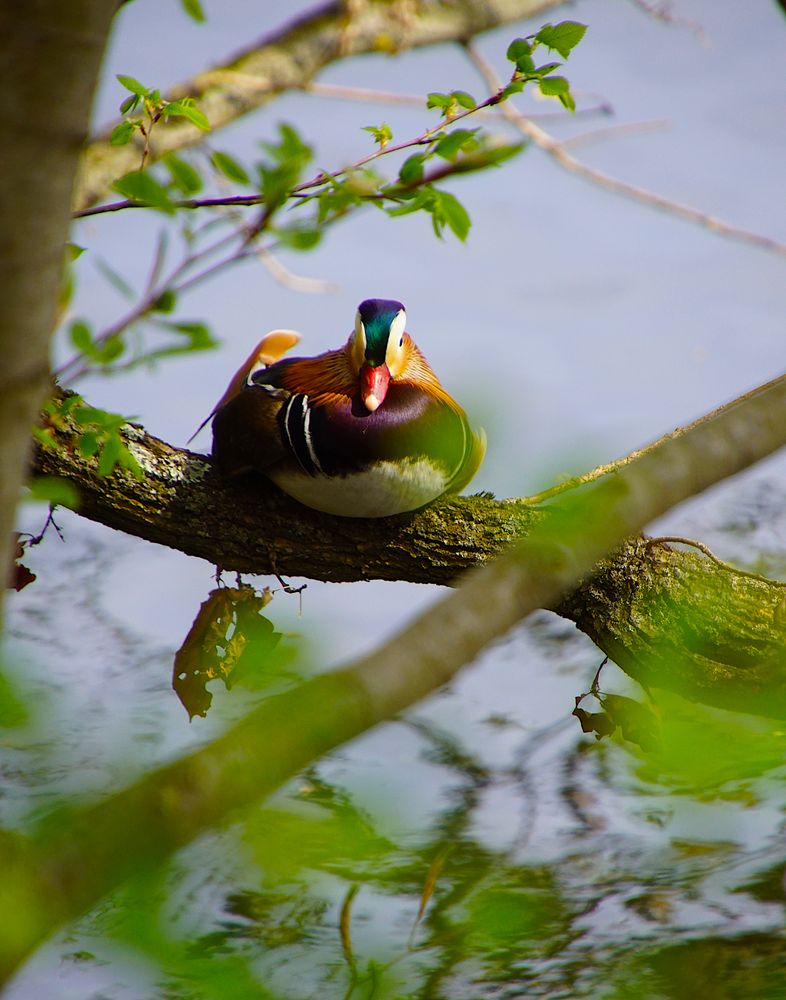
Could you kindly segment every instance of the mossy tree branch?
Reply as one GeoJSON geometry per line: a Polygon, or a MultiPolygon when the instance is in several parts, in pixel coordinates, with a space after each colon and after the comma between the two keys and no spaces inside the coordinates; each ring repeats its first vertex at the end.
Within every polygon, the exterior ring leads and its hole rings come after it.
{"type": "MultiPolygon", "coordinates": [[[[523,499],[497,500],[484,496],[445,498],[414,514],[374,520],[336,518],[302,507],[260,476],[230,481],[205,457],[175,448],[132,425],[124,430],[125,441],[145,473],[141,482],[121,470],[104,479],[97,476],[95,460],[82,457],[78,449],[79,429],[67,420],[57,432],[57,447],[38,451],[35,472],[67,478],[80,491],[82,516],[241,573],[301,576],[335,582],[380,579],[451,585],[467,570],[487,562],[558,515],[562,502],[534,505],[523,499]]],[[[634,539],[553,609],[570,619],[631,676],[648,686],[671,687],[711,704],[786,718],[786,665],[779,655],[786,642],[786,587],[724,567],[699,554],[634,539]]],[[[757,400],[756,391],[612,467],[611,481],[704,427],[757,400]]],[[[593,488],[584,476],[581,489],[593,488]]]]}

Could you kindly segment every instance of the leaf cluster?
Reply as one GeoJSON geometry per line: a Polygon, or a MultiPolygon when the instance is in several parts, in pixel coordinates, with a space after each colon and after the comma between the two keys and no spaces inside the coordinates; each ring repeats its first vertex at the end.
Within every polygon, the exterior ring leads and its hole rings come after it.
{"type": "MultiPolygon", "coordinates": [[[[75,423],[80,430],[77,448],[83,458],[97,458],[96,474],[102,478],[110,475],[116,467],[126,470],[137,479],[144,477],[141,467],[126,445],[120,431],[132,418],[87,405],[79,394],[70,394],[63,397],[48,400],[44,407],[42,425],[34,429],[36,439],[42,447],[53,447],[57,445],[56,434],[70,423],[75,423]]],[[[63,496],[58,487],[57,495],[44,496],[38,491],[37,498],[70,506],[69,498],[63,496]]]]}
{"type": "Polygon", "coordinates": [[[562,64],[558,62],[550,62],[537,66],[534,57],[539,45],[559,53],[565,60],[582,39],[586,31],[586,26],[574,21],[565,21],[555,25],[547,24],[535,34],[513,40],[507,51],[507,58],[517,66],[512,79],[503,91],[504,99],[521,91],[527,82],[536,83],[544,96],[556,97],[568,111],[575,111],[575,101],[571,93],[568,80],[563,76],[552,75],[562,64]]]}
{"type": "MultiPolygon", "coordinates": [[[[159,121],[180,117],[205,130],[210,126],[190,97],[170,102],[132,76],[117,77],[128,93],[120,109],[129,117],[114,128],[112,142],[126,144],[137,131],[144,139],[142,164],[116,181],[113,188],[128,201],[112,208],[147,207],[179,219],[185,248],[181,263],[164,276],[161,261],[148,289],[121,323],[102,333],[94,333],[82,318],[69,327],[69,342],[78,354],[67,366],[70,375],[94,367],[105,373],[171,355],[211,347],[214,341],[202,325],[164,320],[162,314],[173,312],[180,292],[220,269],[255,253],[253,246],[263,234],[270,238],[265,249],[280,247],[302,252],[316,247],[328,227],[364,205],[373,205],[393,218],[425,213],[437,238],[449,232],[464,242],[472,225],[468,211],[453,192],[445,190],[444,181],[461,174],[495,167],[521,152],[525,144],[501,141],[481,126],[468,127],[464,119],[505,100],[531,82],[572,109],[574,104],[567,81],[553,73],[560,63],[536,65],[533,55],[540,46],[566,57],[584,36],[585,26],[568,20],[511,43],[507,56],[515,65],[509,84],[481,102],[463,89],[429,93],[425,107],[439,112],[440,121],[414,137],[395,143],[389,123],[365,126],[377,149],[351,165],[332,172],[322,169],[309,178],[305,173],[315,159],[312,147],[290,123],[280,123],[276,138],[261,144],[262,156],[245,164],[227,152],[213,149],[201,154],[213,178],[206,177],[198,154],[186,157],[170,153],[152,168],[146,164],[151,131],[159,121]],[[143,320],[177,341],[130,352],[126,334],[143,320]],[[251,193],[224,197],[201,197],[208,181],[244,187],[251,193]],[[246,226],[225,210],[242,206],[260,206],[258,218],[246,226]],[[398,155],[397,173],[391,179],[376,169],[376,159],[398,155]],[[210,208],[217,212],[213,222],[198,227],[191,221],[196,208],[210,208]],[[194,274],[194,266],[218,252],[224,255],[194,274]],[[235,230],[230,235],[214,236],[229,226],[235,230]]],[[[126,295],[131,291],[122,278],[104,269],[111,281],[126,295]]]]}
{"type": "Polygon", "coordinates": [[[141,108],[144,113],[141,117],[128,118],[116,125],[110,135],[111,145],[124,145],[131,141],[136,130],[149,137],[149,131],[157,122],[174,118],[184,118],[202,131],[210,131],[210,126],[207,118],[196,105],[196,101],[189,96],[171,102],[163,98],[159,89],[147,87],[135,78],[124,74],[118,74],[116,78],[129,93],[120,106],[120,114],[131,114],[141,108]]]}

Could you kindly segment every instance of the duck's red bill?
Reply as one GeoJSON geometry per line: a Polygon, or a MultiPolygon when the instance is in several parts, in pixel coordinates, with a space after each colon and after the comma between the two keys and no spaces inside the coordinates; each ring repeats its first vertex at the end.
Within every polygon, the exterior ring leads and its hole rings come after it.
{"type": "Polygon", "coordinates": [[[367,364],[363,365],[360,372],[361,396],[364,404],[369,411],[373,412],[380,406],[386,395],[390,378],[390,371],[385,363],[374,367],[367,364]]]}

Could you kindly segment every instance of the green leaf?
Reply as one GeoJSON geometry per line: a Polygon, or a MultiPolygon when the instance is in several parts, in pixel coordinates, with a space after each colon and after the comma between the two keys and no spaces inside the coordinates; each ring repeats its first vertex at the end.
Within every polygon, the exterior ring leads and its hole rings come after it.
{"type": "Polygon", "coordinates": [[[272,213],[285,202],[291,188],[296,182],[298,176],[286,168],[271,168],[260,165],[259,169],[261,190],[268,214],[272,213]]]}
{"type": "Polygon", "coordinates": [[[413,154],[406,159],[400,168],[398,177],[401,183],[405,185],[410,185],[416,183],[422,179],[423,173],[423,166],[425,159],[424,154],[413,154]]]}
{"type": "Polygon", "coordinates": [[[458,173],[466,173],[495,167],[516,155],[526,148],[526,143],[522,142],[514,144],[508,144],[492,141],[466,153],[462,158],[454,163],[453,172],[458,173]]]}
{"type": "Polygon", "coordinates": [[[186,354],[192,351],[207,351],[219,345],[210,331],[210,327],[203,323],[182,323],[160,322],[159,325],[164,329],[185,337],[187,342],[183,344],[179,343],[170,347],[163,347],[142,356],[137,360],[149,362],[179,354],[186,354]]]}
{"type": "Polygon", "coordinates": [[[526,81],[519,79],[510,82],[501,92],[501,99],[504,100],[515,94],[522,92],[524,89],[526,81]]]}
{"type": "Polygon", "coordinates": [[[375,141],[383,150],[392,139],[392,129],[388,123],[383,123],[378,126],[368,126],[361,129],[370,133],[373,137],[375,141]]]}
{"type": "Polygon", "coordinates": [[[173,214],[175,209],[164,186],[146,171],[138,170],[129,173],[120,178],[112,185],[113,189],[130,200],[144,204],[168,214],[173,214]]]}
{"type": "Polygon", "coordinates": [[[479,129],[456,129],[445,136],[438,142],[435,148],[435,153],[444,159],[451,160],[455,158],[462,149],[473,148],[477,148],[477,140],[475,137],[479,129]]]}
{"type": "Polygon", "coordinates": [[[207,118],[204,113],[195,106],[192,99],[188,98],[168,103],[163,109],[164,118],[179,117],[184,117],[202,131],[210,131],[211,127],[207,118]]]}
{"type": "Polygon", "coordinates": [[[445,222],[457,238],[463,242],[467,237],[471,224],[471,220],[465,208],[451,193],[444,191],[438,191],[441,210],[445,222]]]}
{"type": "Polygon", "coordinates": [[[506,58],[512,62],[517,63],[522,55],[532,55],[532,48],[529,42],[525,39],[520,37],[513,40],[508,47],[506,54],[506,58]]]}
{"type": "Polygon", "coordinates": [[[120,460],[120,455],[123,444],[118,434],[112,434],[107,437],[101,450],[97,471],[98,476],[103,478],[109,475],[120,460]]]}
{"type": "Polygon", "coordinates": [[[81,456],[88,458],[94,456],[98,450],[99,446],[99,436],[97,431],[87,431],[83,432],[79,440],[78,446],[81,456]]]}
{"type": "Polygon", "coordinates": [[[158,312],[169,313],[174,310],[176,303],[176,294],[171,290],[167,288],[159,297],[153,305],[153,310],[158,312]]]}
{"type": "Polygon", "coordinates": [[[34,438],[42,447],[47,448],[55,447],[55,439],[51,428],[34,427],[32,432],[34,438]]]}
{"type": "Polygon", "coordinates": [[[136,127],[134,123],[130,121],[123,121],[115,126],[110,134],[110,144],[114,146],[121,146],[129,143],[136,127]]]}
{"type": "Polygon", "coordinates": [[[97,346],[95,352],[95,360],[102,365],[108,365],[119,357],[124,353],[126,346],[124,339],[118,334],[114,334],[97,346]]]}
{"type": "Polygon", "coordinates": [[[201,350],[210,349],[217,346],[217,342],[213,337],[209,328],[206,324],[199,322],[181,322],[168,324],[169,328],[187,337],[189,342],[186,349],[189,350],[201,350]]]}
{"type": "Polygon", "coordinates": [[[140,99],[138,95],[133,95],[133,94],[125,99],[124,99],[119,108],[121,114],[125,114],[130,111],[136,108],[140,99]]]}
{"type": "Polygon", "coordinates": [[[313,150],[302,139],[296,129],[287,123],[279,123],[279,130],[280,140],[278,144],[272,143],[264,143],[263,146],[266,150],[277,162],[284,164],[296,162],[302,166],[309,162],[313,155],[313,150]]]}
{"type": "Polygon", "coordinates": [[[63,506],[72,509],[79,509],[79,494],[75,487],[66,479],[55,476],[40,476],[31,480],[28,484],[28,491],[27,500],[63,506]]]}
{"type": "Polygon", "coordinates": [[[299,226],[276,228],[275,236],[282,245],[300,251],[307,251],[317,245],[321,237],[321,232],[317,227],[299,226]]]}
{"type": "Polygon", "coordinates": [[[81,425],[91,425],[105,433],[117,430],[134,418],[111,412],[99,408],[83,405],[79,405],[74,408],[74,420],[81,425]]]}
{"type": "Polygon", "coordinates": [[[562,63],[556,62],[551,62],[538,67],[534,72],[536,76],[543,77],[551,73],[562,65],[562,63]]]}
{"type": "Polygon", "coordinates": [[[556,25],[546,24],[535,36],[536,41],[557,52],[564,58],[568,58],[571,51],[582,39],[587,30],[587,26],[575,21],[564,21],[556,25]]]}
{"type": "Polygon", "coordinates": [[[539,84],[539,89],[544,96],[557,96],[569,92],[569,82],[565,77],[557,76],[543,78],[539,84]]]}
{"type": "MultiPolygon", "coordinates": [[[[168,346],[152,350],[135,358],[133,363],[134,367],[144,364],[150,364],[167,357],[179,356],[196,351],[208,350],[218,346],[209,329],[205,324],[197,322],[174,322],[158,320],[156,325],[163,329],[186,338],[186,342],[179,341],[168,346]]],[[[125,418],[121,418],[121,424],[127,422],[125,418]]]]}
{"type": "Polygon", "coordinates": [[[80,320],[76,320],[71,325],[69,331],[69,338],[73,346],[82,354],[88,357],[93,357],[95,350],[92,334],[89,325],[80,320]]]}
{"type": "Polygon", "coordinates": [[[163,158],[163,162],[170,174],[174,186],[186,196],[192,196],[198,193],[203,187],[202,179],[198,170],[189,162],[173,153],[169,153],[163,158]]]}
{"type": "Polygon", "coordinates": [[[575,111],[575,102],[570,92],[569,84],[566,78],[558,76],[544,78],[540,81],[539,86],[541,93],[547,96],[556,96],[567,110],[575,111]]]}
{"type": "Polygon", "coordinates": [[[561,103],[568,111],[575,112],[576,108],[575,101],[569,90],[568,92],[558,95],[561,103]]]}
{"type": "Polygon", "coordinates": [[[477,106],[477,103],[472,95],[464,91],[456,90],[458,91],[452,91],[450,95],[454,101],[464,109],[471,110],[477,106]]]}
{"type": "Polygon", "coordinates": [[[532,47],[526,39],[521,38],[517,38],[509,46],[507,52],[507,58],[516,64],[517,71],[524,74],[531,73],[534,69],[534,62],[532,58],[532,47]]]}
{"type": "Polygon", "coordinates": [[[427,100],[427,108],[430,109],[437,108],[445,110],[449,108],[453,102],[451,96],[437,92],[428,93],[427,100]]]}
{"type": "Polygon", "coordinates": [[[204,23],[206,19],[201,5],[200,0],[181,0],[181,3],[184,10],[193,20],[199,23],[204,23]]]}
{"type": "Polygon", "coordinates": [[[131,93],[140,97],[148,97],[150,94],[150,90],[133,77],[119,73],[116,78],[124,88],[130,91],[131,93]]]}
{"type": "Polygon", "coordinates": [[[474,153],[462,165],[463,169],[470,165],[473,169],[479,169],[496,166],[517,155],[525,149],[527,144],[523,142],[511,144],[500,143],[486,146],[474,153]]]}
{"type": "Polygon", "coordinates": [[[86,248],[72,242],[68,242],[66,245],[66,251],[68,259],[72,261],[76,260],[84,253],[86,248]]]}
{"type": "Polygon", "coordinates": [[[280,143],[266,143],[262,145],[269,154],[273,162],[261,163],[258,168],[262,192],[269,215],[285,202],[292,187],[296,185],[305,167],[311,160],[313,153],[311,147],[304,143],[295,128],[282,122],[279,126],[280,143]]]}
{"type": "Polygon", "coordinates": [[[236,160],[228,154],[220,151],[214,151],[211,156],[211,162],[216,170],[229,180],[236,183],[247,185],[251,183],[250,176],[242,165],[236,160]]]}
{"type": "Polygon", "coordinates": [[[390,217],[401,216],[423,210],[430,214],[434,232],[441,239],[445,225],[462,241],[467,237],[471,223],[468,213],[457,199],[448,192],[426,186],[406,196],[406,203],[385,210],[390,217]]]}
{"type": "MultiPolygon", "coordinates": [[[[339,181],[334,178],[330,178],[331,187],[319,192],[318,201],[317,223],[322,225],[329,217],[338,218],[351,206],[362,203],[362,196],[355,190],[354,181],[351,185],[348,181],[339,181]]],[[[351,180],[353,175],[349,174],[351,180]]]]}

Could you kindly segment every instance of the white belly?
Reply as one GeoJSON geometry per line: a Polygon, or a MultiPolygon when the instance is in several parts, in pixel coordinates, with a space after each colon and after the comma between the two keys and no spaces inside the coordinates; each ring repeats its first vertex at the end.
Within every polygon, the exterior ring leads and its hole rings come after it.
{"type": "Polygon", "coordinates": [[[298,468],[284,467],[272,468],[265,472],[283,491],[308,507],[331,514],[348,517],[383,517],[418,509],[442,494],[447,484],[445,473],[425,458],[408,460],[404,463],[381,462],[370,469],[345,476],[329,477],[322,475],[311,476],[298,468]]]}

